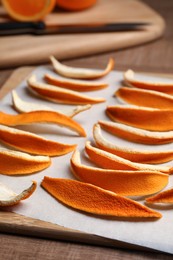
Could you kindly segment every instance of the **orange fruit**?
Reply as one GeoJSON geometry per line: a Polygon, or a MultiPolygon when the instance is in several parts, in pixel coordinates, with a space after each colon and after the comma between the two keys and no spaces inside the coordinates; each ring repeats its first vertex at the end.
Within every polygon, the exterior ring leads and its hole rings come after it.
{"type": "Polygon", "coordinates": [[[83,0],[81,1],[77,0],[58,0],[56,1],[58,6],[66,10],[73,11],[77,11],[88,8],[95,4],[96,2],[96,0],[83,0]]]}
{"type": "Polygon", "coordinates": [[[43,18],[49,13],[52,11],[56,3],[56,0],[24,0],[2,0],[2,2],[6,10],[11,17],[16,20],[21,21],[37,21],[43,18]]]}

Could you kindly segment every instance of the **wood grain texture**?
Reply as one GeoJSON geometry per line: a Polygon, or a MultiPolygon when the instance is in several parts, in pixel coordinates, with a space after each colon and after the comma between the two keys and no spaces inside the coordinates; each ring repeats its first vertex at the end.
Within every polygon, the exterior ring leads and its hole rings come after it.
{"type": "MultiPolygon", "coordinates": [[[[54,55],[59,59],[63,59],[80,57],[118,49],[137,45],[154,40],[162,35],[165,27],[164,19],[149,7],[140,1],[136,0],[98,0],[97,4],[91,8],[88,9],[81,12],[60,12],[56,11],[48,16],[45,21],[48,24],[85,23],[89,21],[94,23],[99,21],[104,22],[119,22],[123,21],[128,22],[148,22],[150,25],[145,26],[145,30],[132,31],[128,32],[116,32],[106,33],[86,34],[54,35],[45,36],[23,35],[5,37],[1,37],[0,52],[0,68],[14,67],[24,65],[39,64],[45,62],[47,62],[50,55],[54,55]]],[[[5,15],[1,7],[0,14],[5,15]]],[[[2,17],[0,21],[4,21],[2,17]]]]}
{"type": "MultiPolygon", "coordinates": [[[[114,248],[108,248],[97,246],[85,245],[77,243],[61,242],[53,240],[5,234],[1,233],[0,240],[0,259],[12,259],[16,260],[21,259],[89,259],[88,258],[96,260],[105,259],[120,259],[133,259],[138,260],[153,259],[172,259],[172,256],[167,254],[146,252],[146,251],[129,250],[114,248]]],[[[173,47],[172,49],[173,41],[173,32],[172,28],[173,20],[173,2],[169,0],[144,0],[148,4],[163,16],[167,25],[164,37],[156,41],[140,46],[133,48],[111,52],[73,60],[66,60],[65,63],[69,65],[96,68],[94,67],[103,68],[111,55],[116,61],[116,69],[123,70],[130,68],[140,71],[145,71],[163,73],[172,73],[173,47]]],[[[12,72],[12,70],[0,70],[0,86],[2,85],[12,72]]],[[[0,230],[2,232],[1,227],[0,230]]]]}

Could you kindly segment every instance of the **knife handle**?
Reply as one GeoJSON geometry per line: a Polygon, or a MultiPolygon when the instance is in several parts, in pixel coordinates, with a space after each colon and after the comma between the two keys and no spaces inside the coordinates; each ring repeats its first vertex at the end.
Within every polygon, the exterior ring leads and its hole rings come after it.
{"type": "Polygon", "coordinates": [[[35,30],[41,30],[45,29],[45,25],[44,22],[40,21],[38,22],[10,22],[0,23],[0,34],[3,33],[7,32],[7,35],[10,31],[10,34],[14,32],[15,35],[17,30],[20,33],[22,33],[23,31],[24,30],[28,32],[32,32],[31,33],[35,30]]]}

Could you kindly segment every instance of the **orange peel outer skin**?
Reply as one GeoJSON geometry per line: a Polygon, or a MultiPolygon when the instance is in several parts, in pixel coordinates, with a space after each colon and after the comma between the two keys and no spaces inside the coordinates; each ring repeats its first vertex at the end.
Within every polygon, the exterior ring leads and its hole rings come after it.
{"type": "Polygon", "coordinates": [[[73,145],[56,142],[42,138],[36,135],[30,134],[23,131],[15,132],[16,133],[6,131],[4,130],[0,127],[0,140],[10,146],[14,147],[19,150],[33,154],[39,155],[56,156],[63,155],[72,151],[76,148],[76,144],[73,145]]]}
{"type": "Polygon", "coordinates": [[[45,176],[41,184],[43,188],[59,201],[68,206],[78,210],[97,215],[105,216],[118,217],[143,217],[160,218],[161,214],[150,209],[132,200],[118,195],[109,191],[105,190],[93,185],[72,180],[64,179],[52,178],[45,176]]]}
{"type": "Polygon", "coordinates": [[[90,84],[90,85],[85,84],[85,82],[75,82],[69,80],[56,78],[46,73],[44,77],[47,82],[52,85],[68,89],[81,92],[94,91],[103,89],[109,86],[107,85],[109,84],[101,83],[97,85],[97,86],[91,83],[90,84]]]}
{"type": "Polygon", "coordinates": [[[98,186],[104,189],[109,190],[123,196],[142,196],[151,194],[159,191],[167,185],[168,181],[168,175],[159,172],[149,171],[133,171],[109,170],[86,166],[81,164],[78,160],[78,156],[80,156],[76,150],[72,156],[71,161],[71,165],[72,171],[77,178],[82,181],[88,183],[98,186]]]}
{"type": "Polygon", "coordinates": [[[75,131],[81,136],[86,136],[86,134],[84,130],[79,124],[69,117],[57,112],[49,111],[32,111],[30,112],[24,113],[16,115],[11,115],[0,112],[0,124],[2,124],[8,126],[22,125],[36,123],[52,123],[57,124],[61,126],[64,126],[73,130],[74,131],[75,131]]]}
{"type": "Polygon", "coordinates": [[[111,125],[106,121],[99,121],[99,123],[103,129],[112,134],[116,136],[118,136],[124,139],[134,142],[139,143],[156,145],[169,143],[173,142],[173,136],[171,137],[158,138],[158,137],[153,134],[153,136],[150,136],[134,132],[130,132],[127,130],[120,128],[115,125],[111,125]]]}
{"type": "Polygon", "coordinates": [[[172,189],[166,190],[155,195],[146,199],[146,202],[151,203],[173,203],[173,187],[172,189]]]}
{"type": "Polygon", "coordinates": [[[116,106],[108,106],[106,110],[107,115],[114,121],[116,121],[135,127],[148,130],[155,131],[168,131],[173,130],[173,110],[171,109],[166,109],[162,110],[158,109],[148,109],[142,108],[144,109],[139,109],[138,107],[134,107],[116,106]]]}

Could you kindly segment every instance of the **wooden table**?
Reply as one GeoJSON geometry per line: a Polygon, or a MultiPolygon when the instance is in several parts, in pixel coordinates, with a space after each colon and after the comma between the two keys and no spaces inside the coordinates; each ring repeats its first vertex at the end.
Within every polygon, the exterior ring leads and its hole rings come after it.
{"type": "MultiPolygon", "coordinates": [[[[88,258],[96,260],[104,259],[141,259],[139,260],[148,259],[172,259],[171,255],[160,253],[154,253],[143,251],[132,250],[94,246],[84,244],[65,242],[45,239],[5,234],[0,234],[0,259],[8,260],[9,259],[59,259],[57,260],[66,259],[88,259],[88,258]]],[[[172,14],[173,12],[173,1],[167,0],[143,0],[164,17],[167,24],[167,26],[164,37],[154,42],[145,44],[141,46],[109,53],[106,53],[99,55],[66,61],[66,64],[80,66],[93,67],[104,68],[105,64],[111,55],[116,61],[116,66],[117,70],[125,70],[129,68],[139,71],[144,71],[158,73],[173,73],[173,68],[172,64],[173,58],[173,34],[172,30],[173,18],[172,14]]],[[[7,70],[0,70],[0,86],[9,76],[13,70],[8,68],[7,70]]]]}

